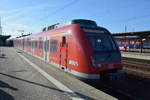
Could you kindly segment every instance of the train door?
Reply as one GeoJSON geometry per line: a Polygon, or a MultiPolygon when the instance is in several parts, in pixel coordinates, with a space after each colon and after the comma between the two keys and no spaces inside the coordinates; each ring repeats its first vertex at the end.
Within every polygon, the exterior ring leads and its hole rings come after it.
{"type": "Polygon", "coordinates": [[[64,70],[65,67],[66,68],[67,68],[67,64],[68,52],[68,46],[66,41],[66,37],[64,37],[66,36],[62,37],[62,41],[60,45],[60,64],[64,70]]]}
{"type": "Polygon", "coordinates": [[[46,35],[44,38],[44,61],[48,62],[49,60],[49,38],[48,40],[46,35]]]}

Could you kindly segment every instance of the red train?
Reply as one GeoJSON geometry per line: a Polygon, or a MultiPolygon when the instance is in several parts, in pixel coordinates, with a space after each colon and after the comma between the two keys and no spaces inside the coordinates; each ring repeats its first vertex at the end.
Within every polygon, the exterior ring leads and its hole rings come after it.
{"type": "Polygon", "coordinates": [[[96,79],[103,78],[107,76],[113,76],[111,75],[117,76],[119,72],[122,68],[120,51],[116,43],[108,30],[102,27],[97,26],[96,22],[90,20],[80,19],[75,19],[64,25],[62,25],[56,24],[43,29],[43,32],[36,34],[31,35],[18,38],[17,37],[14,41],[14,45],[15,47],[20,49],[31,54],[32,55],[37,57],[65,71],[79,77],[89,79],[96,79]]]}

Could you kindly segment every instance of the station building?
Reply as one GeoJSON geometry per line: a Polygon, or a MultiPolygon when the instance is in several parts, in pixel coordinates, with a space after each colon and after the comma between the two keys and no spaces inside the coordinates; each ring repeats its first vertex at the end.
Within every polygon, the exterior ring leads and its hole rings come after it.
{"type": "Polygon", "coordinates": [[[7,44],[6,40],[12,36],[10,35],[0,35],[0,46],[6,46],[7,44]]]}
{"type": "Polygon", "coordinates": [[[116,39],[117,43],[119,46],[120,50],[125,51],[133,51],[144,52],[142,51],[146,52],[150,52],[150,31],[139,31],[135,32],[130,32],[114,33],[112,34],[115,39],[116,39]]]}

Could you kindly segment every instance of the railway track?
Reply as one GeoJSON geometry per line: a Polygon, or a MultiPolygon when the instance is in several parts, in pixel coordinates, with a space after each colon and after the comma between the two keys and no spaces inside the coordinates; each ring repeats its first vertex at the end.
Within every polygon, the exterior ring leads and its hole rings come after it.
{"type": "Polygon", "coordinates": [[[95,81],[85,82],[92,86],[102,91],[119,99],[120,100],[149,100],[150,96],[149,94],[150,92],[150,61],[146,60],[135,59],[131,58],[123,58],[122,61],[124,67],[123,68],[124,72],[125,70],[125,75],[124,79],[118,80],[105,81],[101,81],[93,82],[95,81]]]}
{"type": "Polygon", "coordinates": [[[145,81],[144,79],[142,80],[135,76],[136,77],[130,76],[132,75],[127,74],[124,80],[118,80],[110,81],[102,83],[102,85],[106,90],[107,88],[106,93],[107,91],[109,95],[110,92],[110,95],[114,95],[113,96],[118,98],[120,100],[150,100],[147,98],[149,98],[148,94],[150,93],[149,88],[150,88],[149,85],[150,82],[149,81],[145,81]],[[145,98],[144,96],[145,94],[145,98]]]}
{"type": "Polygon", "coordinates": [[[113,96],[114,97],[115,97],[119,100],[139,100],[137,98],[133,96],[128,93],[124,92],[124,91],[113,87],[113,86],[107,83],[112,82],[110,81],[102,81],[98,80],[100,81],[96,80],[92,81],[94,80],[90,81],[86,81],[84,82],[100,90],[101,91],[102,91],[108,94],[113,96]]]}
{"type": "Polygon", "coordinates": [[[130,58],[123,58],[122,62],[124,67],[123,66],[123,70],[127,73],[130,74],[143,78],[150,79],[150,61],[146,60],[142,60],[130,58]]]}
{"type": "Polygon", "coordinates": [[[123,69],[126,73],[125,75],[125,79],[121,80],[103,81],[99,81],[93,82],[95,81],[85,82],[87,83],[98,89],[102,91],[119,99],[120,100],[148,100],[148,98],[150,98],[149,94],[150,92],[150,87],[149,85],[150,81],[145,80],[145,78],[148,79],[146,78],[150,79],[150,65],[148,60],[141,60],[137,59],[123,58],[123,64],[124,68],[123,69]]]}
{"type": "Polygon", "coordinates": [[[139,59],[133,58],[123,57],[122,60],[123,61],[131,62],[137,64],[150,65],[150,60],[139,59]]]}
{"type": "Polygon", "coordinates": [[[111,95],[112,95],[120,100],[141,100],[133,96],[129,93],[125,92],[125,91],[114,87],[113,85],[107,84],[109,82],[101,82],[101,86],[98,86],[98,89],[102,90],[101,89],[105,90],[103,91],[106,92],[111,95]]]}
{"type": "Polygon", "coordinates": [[[135,76],[129,74],[125,74],[125,78],[121,80],[106,80],[100,81],[102,80],[96,81],[85,82],[92,86],[104,92],[117,98],[119,99],[117,100],[150,100],[147,98],[150,98],[150,94],[149,96],[150,91],[150,87],[149,83],[150,83],[149,81],[145,81],[144,79],[142,80],[135,76]]]}

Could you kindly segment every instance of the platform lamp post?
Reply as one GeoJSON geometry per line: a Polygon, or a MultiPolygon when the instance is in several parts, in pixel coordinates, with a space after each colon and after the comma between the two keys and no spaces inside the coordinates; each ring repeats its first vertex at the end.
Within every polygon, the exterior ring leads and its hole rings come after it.
{"type": "Polygon", "coordinates": [[[146,39],[143,37],[141,37],[141,48],[140,52],[143,53],[143,43],[146,39]]]}
{"type": "Polygon", "coordinates": [[[1,36],[3,32],[2,31],[1,20],[1,15],[0,18],[0,34],[1,36]]]}
{"type": "Polygon", "coordinates": [[[143,47],[143,43],[141,35],[140,38],[140,44],[141,42],[140,49],[140,53],[144,52],[143,51],[142,49],[143,47]]]}
{"type": "Polygon", "coordinates": [[[125,51],[127,51],[127,39],[126,34],[127,30],[127,26],[125,24],[125,51]]]}

